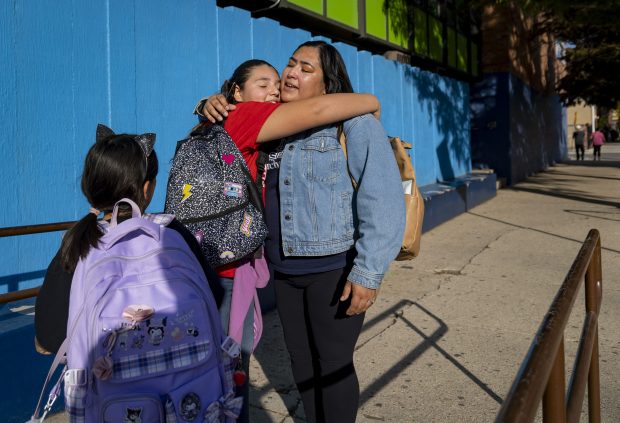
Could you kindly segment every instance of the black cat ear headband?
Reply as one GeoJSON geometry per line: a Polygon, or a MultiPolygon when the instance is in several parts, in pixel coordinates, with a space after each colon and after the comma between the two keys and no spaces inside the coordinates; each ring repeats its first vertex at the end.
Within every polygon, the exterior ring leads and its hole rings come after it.
{"type": "MultiPolygon", "coordinates": [[[[148,158],[153,151],[156,138],[156,134],[152,133],[144,133],[146,134],[136,135],[134,139],[140,146],[144,154],[146,161],[148,161],[148,158]]],[[[113,130],[106,126],[102,124],[98,124],[96,131],[96,143],[107,137],[111,136],[116,135],[113,130]]]]}

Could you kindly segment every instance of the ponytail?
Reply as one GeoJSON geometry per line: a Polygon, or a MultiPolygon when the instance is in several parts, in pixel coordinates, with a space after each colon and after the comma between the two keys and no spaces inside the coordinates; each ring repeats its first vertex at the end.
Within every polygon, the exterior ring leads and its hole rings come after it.
{"type": "Polygon", "coordinates": [[[92,210],[68,230],[62,240],[60,258],[63,269],[70,273],[74,272],[79,260],[86,257],[92,247],[96,249],[104,231],[97,222],[98,210],[106,212],[112,211],[116,202],[123,198],[132,199],[143,211],[149,202],[144,193],[144,186],[147,181],[154,182],[158,172],[158,159],[153,147],[155,140],[155,134],[132,135],[128,134],[116,134],[108,128],[100,124],[97,129],[97,139],[86,155],[81,181],[82,191],[91,206],[97,210],[92,210]]]}
{"type": "Polygon", "coordinates": [[[225,80],[220,89],[220,92],[226,99],[230,104],[236,104],[237,102],[234,97],[234,92],[235,86],[239,84],[233,80],[227,80],[229,79],[225,80]]]}
{"type": "Polygon", "coordinates": [[[103,234],[97,222],[97,216],[93,213],[89,213],[73,225],[67,232],[63,238],[61,246],[61,264],[64,270],[69,273],[73,273],[80,258],[85,258],[91,248],[96,247],[100,239],[103,234]]]}

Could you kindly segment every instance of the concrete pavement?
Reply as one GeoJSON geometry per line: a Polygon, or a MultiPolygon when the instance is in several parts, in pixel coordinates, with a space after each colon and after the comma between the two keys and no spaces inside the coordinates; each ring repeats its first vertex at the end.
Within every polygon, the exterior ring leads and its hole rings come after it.
{"type": "MultiPolygon", "coordinates": [[[[603,146],[603,161],[591,162],[591,149],[583,162],[568,161],[529,178],[526,182],[498,191],[497,197],[423,234],[421,255],[412,261],[393,263],[382,286],[378,301],[368,313],[355,358],[361,389],[358,422],[489,422],[493,421],[539,326],[589,230],[596,227],[602,234],[603,302],[599,329],[602,413],[604,423],[620,421],[620,198],[620,143],[603,146]]],[[[265,316],[265,329],[262,341],[251,362],[251,422],[304,422],[304,414],[288,368],[287,355],[282,339],[278,316],[273,312],[265,316]]],[[[583,320],[584,299],[578,298],[566,332],[567,375],[572,364],[583,320]]]]}
{"type": "MultiPolygon", "coordinates": [[[[421,255],[412,261],[393,263],[382,286],[378,300],[368,313],[355,358],[361,389],[358,422],[489,422],[493,421],[540,324],[590,228],[597,228],[602,234],[603,302],[599,325],[602,412],[603,422],[620,421],[620,196],[620,143],[603,146],[603,161],[591,162],[591,149],[585,161],[559,164],[513,187],[500,190],[495,198],[433,229],[423,235],[421,255]]],[[[277,314],[271,311],[265,317],[263,338],[251,362],[251,422],[305,422],[303,408],[293,383],[277,314]]],[[[584,301],[578,298],[565,334],[567,370],[571,366],[582,324],[584,301]]],[[[57,416],[51,422],[63,422],[65,417],[57,416]]],[[[581,421],[588,421],[584,412],[581,421]]]]}

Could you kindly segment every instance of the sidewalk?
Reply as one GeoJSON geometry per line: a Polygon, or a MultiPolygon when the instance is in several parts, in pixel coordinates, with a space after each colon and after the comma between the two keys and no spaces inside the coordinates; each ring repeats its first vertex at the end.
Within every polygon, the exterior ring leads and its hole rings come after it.
{"type": "MultiPolygon", "coordinates": [[[[424,234],[422,255],[412,261],[394,263],[384,282],[377,302],[368,314],[355,357],[361,388],[358,422],[438,422],[492,422],[532,341],[533,336],[591,227],[601,231],[603,250],[603,301],[599,331],[602,413],[602,422],[620,421],[620,218],[620,143],[603,146],[603,161],[566,162],[541,173],[514,187],[500,190],[494,199],[424,234]]],[[[265,316],[263,338],[251,362],[251,419],[252,423],[275,422],[305,422],[304,413],[292,380],[278,316],[273,311],[265,316]]],[[[578,298],[565,335],[567,369],[571,367],[583,319],[583,298],[578,298]]],[[[59,423],[67,420],[60,416],[48,421],[59,423]]]]}
{"type": "MultiPolygon", "coordinates": [[[[602,416],[604,422],[620,421],[620,192],[620,144],[606,144],[602,151],[603,161],[591,162],[591,149],[585,161],[560,164],[514,187],[500,190],[494,199],[424,234],[422,255],[412,261],[393,264],[382,286],[378,301],[368,314],[355,357],[361,388],[361,401],[357,422],[492,422],[508,390],[542,320],[589,230],[596,227],[601,233],[603,249],[603,302],[599,328],[602,416]]],[[[304,422],[304,414],[290,374],[278,318],[274,312],[266,315],[264,336],[251,364],[251,422],[304,422]]],[[[582,325],[584,300],[578,297],[565,335],[567,372],[572,363],[582,325]]]]}

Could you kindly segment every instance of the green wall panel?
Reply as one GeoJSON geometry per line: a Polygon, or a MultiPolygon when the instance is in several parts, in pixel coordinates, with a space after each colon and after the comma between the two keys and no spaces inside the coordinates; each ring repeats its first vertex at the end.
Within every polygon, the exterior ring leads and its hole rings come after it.
{"type": "Polygon", "coordinates": [[[341,23],[356,29],[359,29],[358,6],[358,0],[328,0],[326,5],[327,13],[327,17],[341,23]]]}
{"type": "Polygon", "coordinates": [[[322,15],[324,14],[323,5],[323,0],[288,0],[290,3],[301,7],[316,13],[322,15]]]}
{"type": "Polygon", "coordinates": [[[428,55],[427,28],[427,17],[426,13],[416,8],[414,11],[414,51],[419,54],[426,56],[428,55]]]}
{"type": "Polygon", "coordinates": [[[388,12],[389,41],[404,48],[408,48],[409,44],[408,39],[407,5],[405,0],[391,0],[388,12]]]}
{"type": "Polygon", "coordinates": [[[457,36],[457,66],[459,70],[467,71],[468,67],[467,60],[467,38],[463,35],[459,33],[457,36]]]}
{"type": "Polygon", "coordinates": [[[389,19],[388,25],[390,30],[389,33],[389,41],[392,43],[400,46],[407,49],[409,45],[408,41],[405,35],[400,31],[396,32],[393,23],[389,19]]]}
{"type": "Polygon", "coordinates": [[[439,62],[443,62],[443,47],[444,43],[443,36],[443,24],[437,19],[435,17],[429,16],[429,49],[430,57],[434,60],[439,62]]]}
{"type": "Polygon", "coordinates": [[[365,7],[366,33],[383,40],[387,40],[386,20],[386,16],[383,10],[383,4],[384,0],[366,0],[365,7]]]}
{"type": "Polygon", "coordinates": [[[456,67],[457,59],[456,60],[457,55],[456,40],[456,31],[452,28],[448,28],[447,33],[447,41],[448,59],[447,57],[448,62],[447,64],[452,67],[456,67]]]}
{"type": "Polygon", "coordinates": [[[478,65],[478,47],[476,43],[472,42],[470,45],[471,51],[471,74],[475,76],[478,76],[479,72],[478,65]]]}

